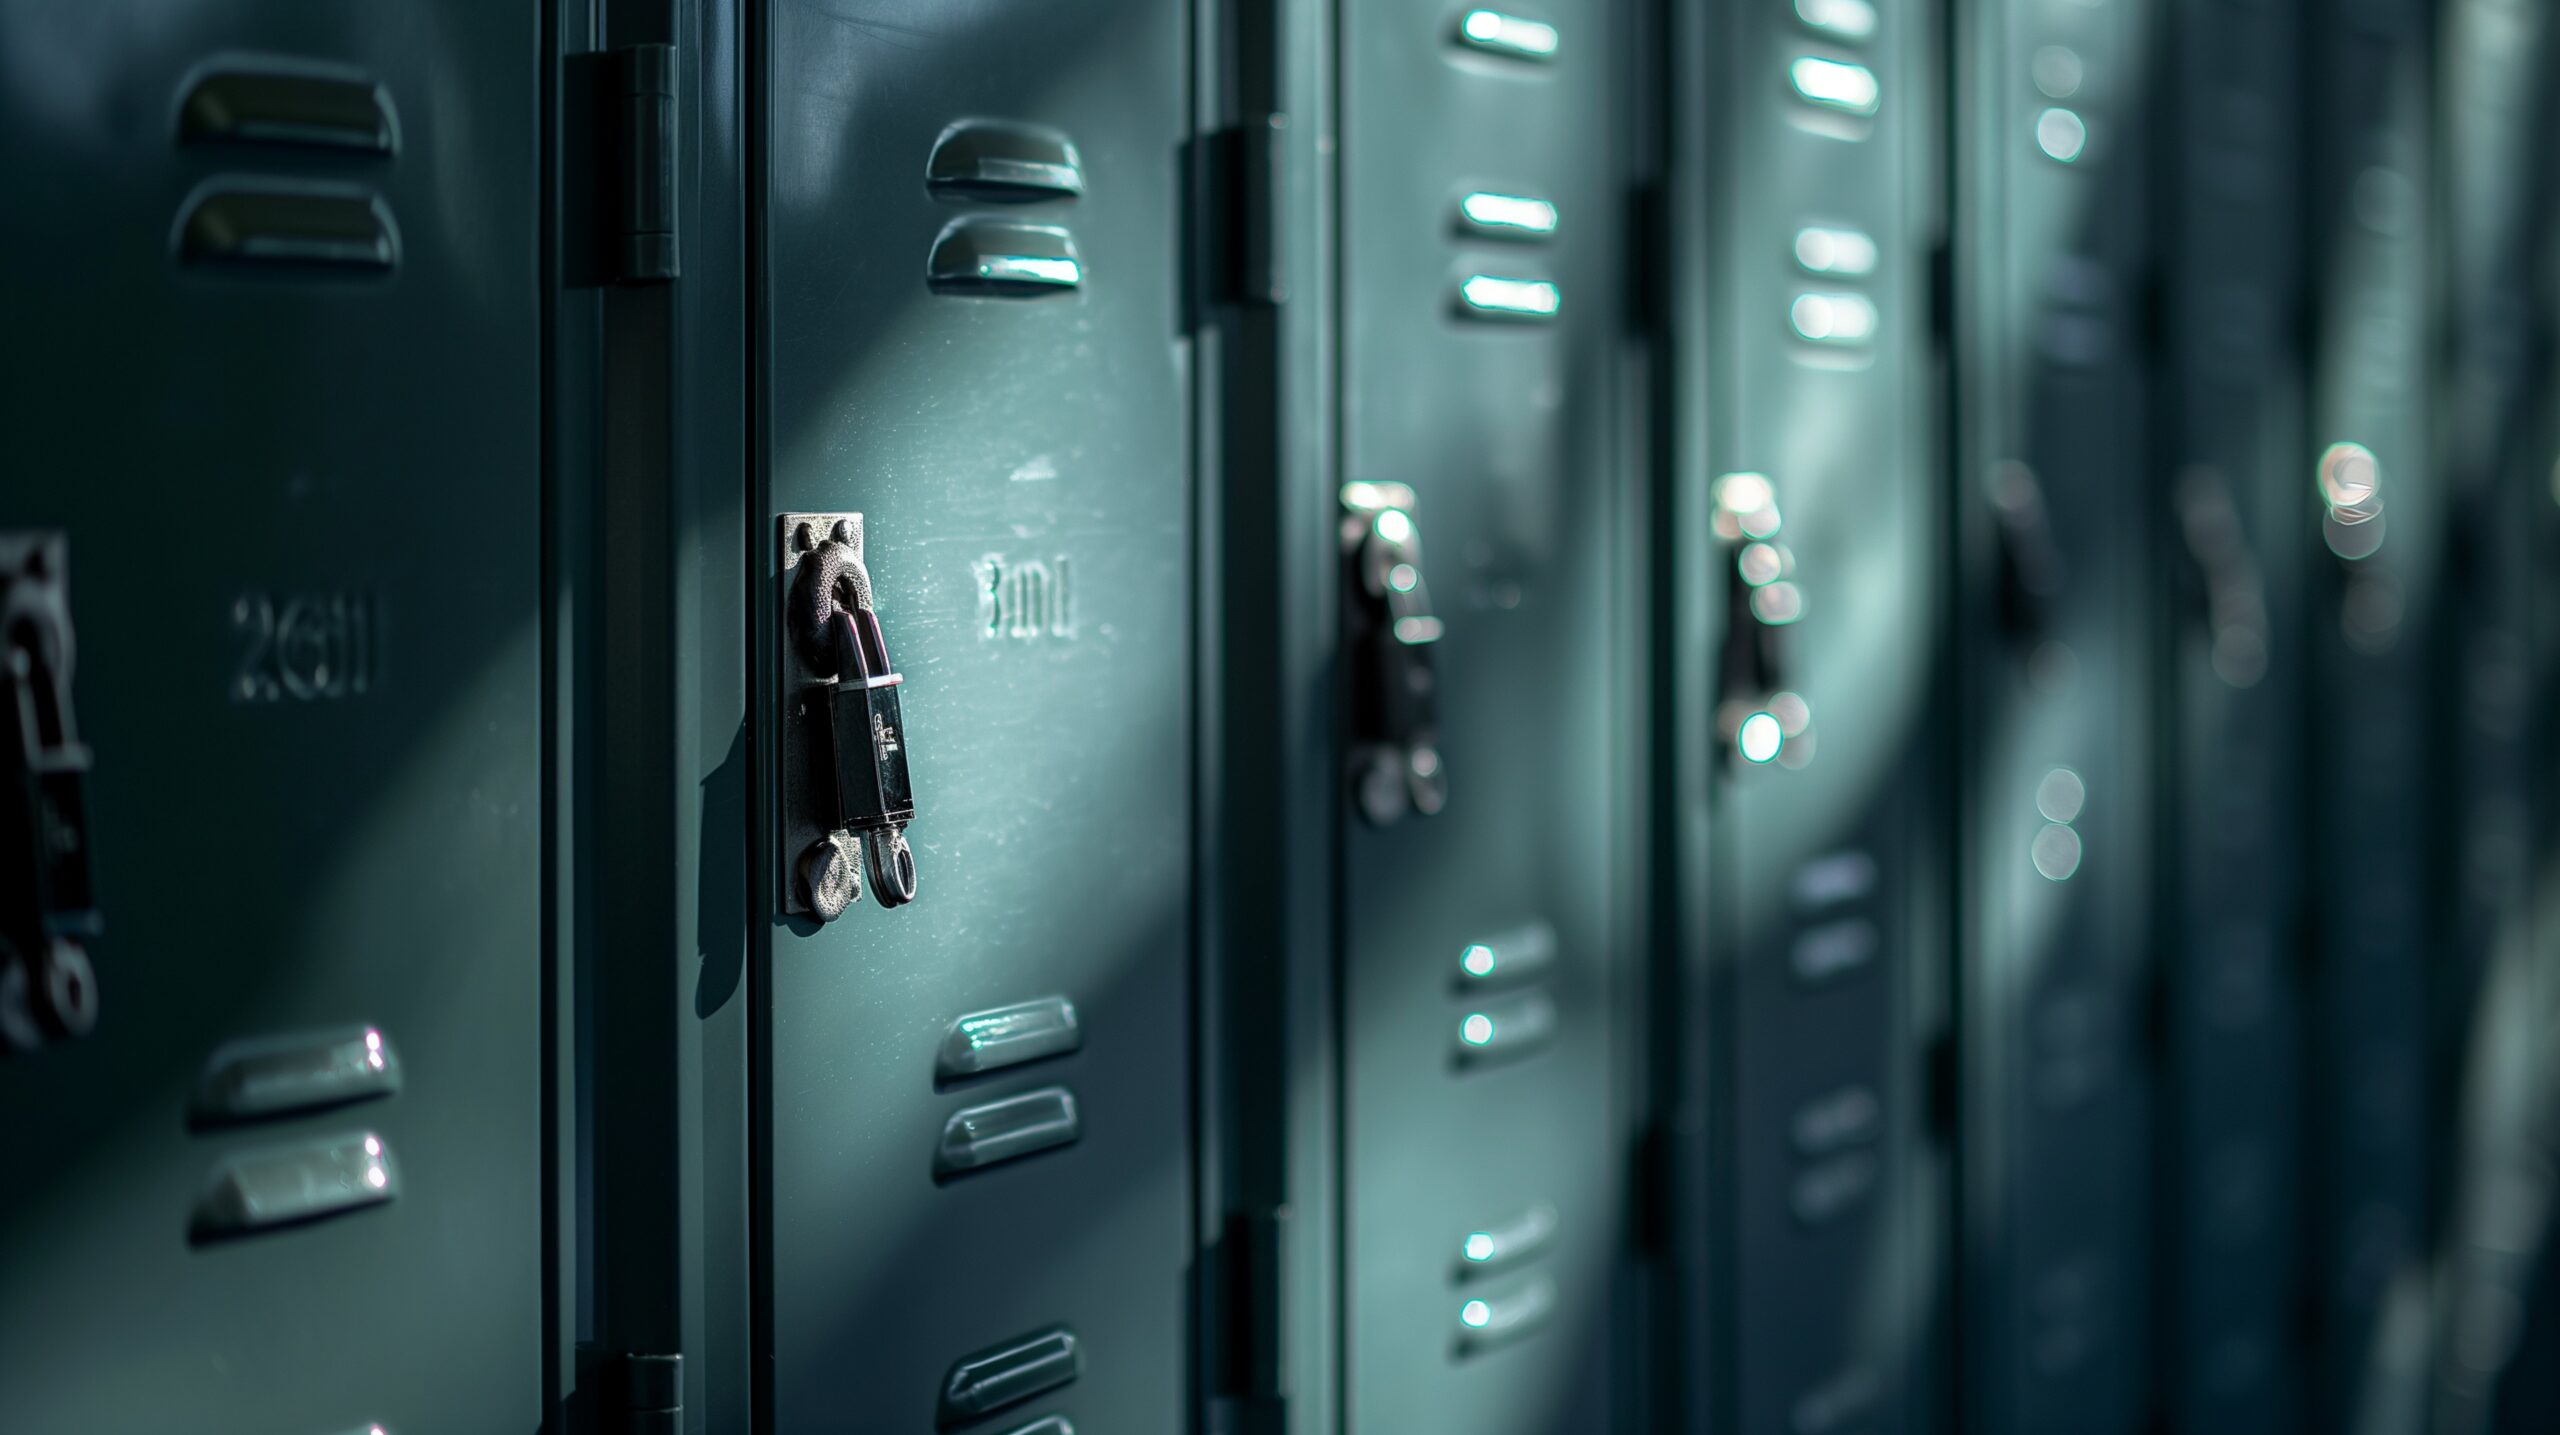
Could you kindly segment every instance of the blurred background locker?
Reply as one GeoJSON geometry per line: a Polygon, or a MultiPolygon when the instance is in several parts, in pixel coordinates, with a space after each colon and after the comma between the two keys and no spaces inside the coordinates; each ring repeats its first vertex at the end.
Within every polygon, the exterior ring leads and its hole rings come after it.
{"type": "Polygon", "coordinates": [[[0,255],[0,1136],[0,1428],[15,1432],[1467,1435],[2519,1435],[2560,1425],[2560,241],[2560,45],[2548,0],[640,0],[317,10],[276,0],[0,1],[0,255]]]}

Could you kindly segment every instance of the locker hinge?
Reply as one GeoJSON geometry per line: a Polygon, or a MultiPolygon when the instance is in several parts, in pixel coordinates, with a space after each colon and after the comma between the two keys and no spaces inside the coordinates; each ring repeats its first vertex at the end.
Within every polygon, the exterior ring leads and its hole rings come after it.
{"type": "Polygon", "coordinates": [[[563,275],[571,288],[672,282],[680,273],[676,226],[677,70],[675,46],[656,42],[570,56],[565,63],[563,176],[567,187],[563,209],[563,275]]]}
{"type": "Polygon", "coordinates": [[[1286,1428],[1287,1390],[1285,1275],[1290,1212],[1285,1206],[1237,1213],[1230,1219],[1225,1266],[1231,1324],[1217,1424],[1222,1435],[1275,1435],[1286,1428]]]}
{"type": "Polygon", "coordinates": [[[602,1435],[678,1435],[684,1424],[682,1358],[680,1354],[618,1353],[604,1358],[590,1369],[599,1391],[597,1431],[602,1435]]]}
{"type": "Polygon", "coordinates": [[[1217,241],[1224,257],[1220,289],[1231,303],[1269,308],[1286,302],[1287,282],[1280,195],[1288,121],[1284,114],[1268,114],[1241,122],[1220,136],[1219,162],[1212,183],[1219,188],[1217,212],[1222,218],[1222,232],[1217,241]]]}

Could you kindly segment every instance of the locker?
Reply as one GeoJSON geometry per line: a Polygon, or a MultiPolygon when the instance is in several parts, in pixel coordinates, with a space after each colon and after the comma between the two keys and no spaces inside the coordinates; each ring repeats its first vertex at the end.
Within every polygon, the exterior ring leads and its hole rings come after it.
{"type": "Polygon", "coordinates": [[[5,366],[8,472],[0,596],[37,705],[68,710],[12,737],[7,802],[23,802],[27,736],[50,768],[52,896],[25,906],[23,851],[8,861],[11,968],[66,939],[86,945],[94,1004],[1,1063],[0,1366],[12,1427],[31,1431],[528,1429],[543,1419],[540,328],[541,48],[527,18],[497,10],[123,3],[0,8],[9,174],[43,203],[12,205],[1,243],[17,272],[5,366]],[[99,924],[85,931],[70,867],[83,867],[99,924]]]}
{"type": "Polygon", "coordinates": [[[2437,150],[2445,231],[2438,275],[2447,333],[2436,433],[2447,499],[2446,631],[2435,667],[2452,707],[2438,712],[2433,736],[2447,754],[2446,931],[2430,953],[2429,1165],[2436,1185],[2431,1233],[2440,1283],[2431,1315],[2429,1429],[2447,1435],[2493,1430],[2500,1405],[2529,1410],[2531,1396],[2500,1397],[2534,1363],[2523,1337],[2536,1238],[2519,1239],[2511,1208],[2548,1192],[2548,1006],[2534,998],[2551,939],[2535,928],[2533,855],[2539,802],[2532,771],[2539,734],[2533,695],[2539,663],[2532,583],[2549,532],[2536,520],[2550,505],[2551,456],[2544,424],[2549,312],[2534,302],[2538,251],[2551,225],[2544,139],[2554,114],[2546,94],[2554,56],[2544,7],[2462,2],[2439,11],[2437,150]],[[2544,1074],[2519,1080],[2498,1072],[2530,1070],[2541,1061],[2544,1074]]]}
{"type": "Polygon", "coordinates": [[[2310,852],[2296,834],[2305,792],[2298,723],[2304,702],[2301,350],[2299,9],[2184,3],[2168,14],[2162,212],[2164,450],[2152,470],[2163,477],[2164,719],[2168,774],[2161,850],[2163,1023],[2166,1048],[2161,1185],[2164,1412],[2179,1431],[2304,1429],[2297,1333],[2302,1269],[2298,1214],[2304,1204],[2302,884],[2310,852]]]}
{"type": "Polygon", "coordinates": [[[2150,1418],[2153,1321],[2150,839],[2152,586],[2145,556],[2156,496],[2147,375],[2148,164],[2144,115],[2148,6],[2028,0],[1958,12],[1957,43],[1957,453],[1955,473],[1964,662],[1961,977],[1967,1428],[1989,1431],[2132,1431],[2150,1418]]]}
{"type": "Polygon", "coordinates": [[[2311,665],[2311,829],[2330,850],[2356,854],[2353,864],[2323,863],[2312,885],[2313,988],[2308,1012],[2312,1106],[2308,1267],[2314,1274],[2310,1428],[2418,1429],[2426,1396],[2429,1033],[2427,960],[2446,936],[2436,861],[2443,835],[2431,730],[2443,626],[2444,487],[2432,451],[2428,411],[2432,265],[2428,8],[2375,0],[2311,12],[2315,33],[2305,117],[2312,140],[2306,224],[2312,288],[2308,520],[2320,536],[2306,597],[2311,665]]]}
{"type": "Polygon", "coordinates": [[[1628,351],[1623,269],[1632,177],[1621,162],[1622,102],[1634,71],[1621,7],[1581,2],[1516,12],[1398,1],[1341,11],[1337,230],[1343,643],[1337,669],[1347,750],[1340,855],[1341,1427],[1348,1431],[1538,1431],[1612,1423],[1612,1331],[1626,1264],[1634,1068],[1626,1033],[1638,962],[1619,887],[1636,829],[1625,773],[1637,736],[1627,606],[1641,589],[1625,525],[1633,485],[1618,384],[1628,351]]]}
{"type": "Polygon", "coordinates": [[[1676,1039],[1704,1043],[1715,1135],[1710,1184],[1723,1389],[1712,1397],[1719,1430],[1920,1432],[1937,1428],[1943,1210],[1925,1057],[1942,1016],[1945,818],[1940,685],[1945,579],[1928,258],[1937,234],[1938,99],[1926,12],[1853,4],[1718,7],[1707,83],[1680,93],[1711,111],[1706,472],[1673,479],[1703,487],[1704,524],[1688,533],[1723,631],[1703,652],[1715,706],[1693,740],[1708,745],[1708,997],[1676,1039]]]}
{"type": "Polygon", "coordinates": [[[1192,1259],[1192,512],[1179,168],[1190,129],[1185,11],[1170,0],[1096,0],[1054,7],[906,5],[864,15],[786,0],[747,93],[768,126],[759,184],[767,326],[759,339],[755,725],[765,818],[756,905],[765,997],[760,1141],[769,1417],[776,1429],[1076,1428],[1172,1431],[1185,1419],[1192,1259]],[[913,901],[883,908],[902,882],[892,828],[861,830],[847,771],[867,782],[895,757],[912,793],[913,901]],[[813,602],[830,625],[878,623],[858,662],[810,635],[813,602]],[[830,921],[823,886],[860,867],[865,895],[830,921]],[[856,672],[905,680],[847,717],[856,672]]]}

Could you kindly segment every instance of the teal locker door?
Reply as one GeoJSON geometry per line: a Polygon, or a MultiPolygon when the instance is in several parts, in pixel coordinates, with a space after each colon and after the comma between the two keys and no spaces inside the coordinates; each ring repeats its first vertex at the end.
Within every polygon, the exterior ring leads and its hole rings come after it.
{"type": "Polygon", "coordinates": [[[1964,562],[1966,864],[1961,900],[1968,1338],[1975,1355],[1969,1429],[2102,1435],[2144,1429],[2153,1399],[2151,900],[2152,523],[2160,507],[2147,407],[2147,5],[2022,0],[1969,13],[1957,81],[1965,130],[1957,147],[1960,447],[1954,481],[1964,562]]]}
{"type": "Polygon", "coordinates": [[[1615,782],[1636,688],[1616,599],[1629,568],[1617,528],[1628,491],[1617,428],[1626,191],[1615,110],[1626,64],[1616,7],[1584,2],[1515,13],[1399,1],[1343,11],[1340,203],[1342,448],[1351,639],[1341,674],[1356,745],[1342,857],[1343,1381],[1351,1432],[1603,1430],[1609,1424],[1612,1307],[1631,1157],[1620,1011],[1636,952],[1613,920],[1630,804],[1615,782]],[[1436,724],[1383,689],[1406,660],[1436,671],[1436,724]],[[1377,542],[1397,545],[1415,575],[1366,567],[1377,542]]]}
{"type": "Polygon", "coordinates": [[[2307,773],[2299,724],[2306,668],[2302,629],[2306,550],[2301,463],[2301,171],[2297,10],[2287,3],[2248,7],[2184,0],[2173,10],[2163,143],[2174,146],[2162,203],[2164,355],[2173,378],[2163,392],[2165,550],[2170,762],[2161,877],[2168,1105],[2164,1110],[2163,1265],[2165,1396],[2177,1431],[2302,1429],[2299,1321],[2304,1144],[2302,900],[2307,851],[2298,834],[2307,773]]]}
{"type": "Polygon", "coordinates": [[[2319,534],[2306,615],[2313,666],[2312,825],[2323,850],[2354,855],[2314,869],[2311,1046],[2313,1429],[2410,1418],[2425,1398],[2426,1366],[2387,1337],[2393,1329],[2424,1328],[2427,1285],[2429,962],[2445,934],[2436,856],[2441,849],[2436,633],[2441,620],[2446,497],[2429,438],[2431,274],[2430,7],[2410,0],[2365,0],[2315,11],[2314,84],[2304,97],[2310,130],[2310,451],[2305,454],[2305,521],[2319,534]]]}
{"type": "Polygon", "coordinates": [[[771,810],[766,1046],[770,1414],[777,1431],[1063,1428],[1168,1434],[1183,1420],[1191,1266],[1192,552],[1180,196],[1188,98],[1184,7],[1166,0],[832,6],[791,0],[775,7],[765,88],[765,311],[759,735],[771,810]],[[883,721],[838,747],[848,765],[901,746],[913,789],[914,901],[884,910],[878,883],[832,923],[815,921],[798,883],[836,784],[799,745],[831,700],[809,684],[785,595],[801,564],[786,515],[853,515],[906,726],[883,721]]]}
{"type": "Polygon", "coordinates": [[[50,531],[68,591],[76,736],[94,753],[81,838],[104,926],[93,938],[95,1029],[0,1064],[0,1373],[12,1428],[34,1431],[526,1431],[541,1422],[540,899],[539,36],[531,13],[493,7],[10,3],[0,8],[4,166],[20,190],[0,236],[15,281],[0,383],[0,549],[14,549],[6,605],[34,591],[20,537],[50,531]]]}
{"type": "Polygon", "coordinates": [[[1712,1021],[1692,1028],[1728,1048],[1706,1095],[1721,1104],[1719,1246],[1730,1382],[1717,1404],[1732,1430],[1931,1429],[1935,1221],[1923,1054],[1941,968],[1946,804],[1940,795],[1943,507],[1932,398],[1928,278],[1937,108],[1928,29],[1916,12],[1848,4],[1724,7],[1715,81],[1691,101],[1713,107],[1718,161],[1708,206],[1712,230],[1710,472],[1674,478],[1707,489],[1703,559],[1725,611],[1711,730],[1683,736],[1713,748],[1712,1021]]]}

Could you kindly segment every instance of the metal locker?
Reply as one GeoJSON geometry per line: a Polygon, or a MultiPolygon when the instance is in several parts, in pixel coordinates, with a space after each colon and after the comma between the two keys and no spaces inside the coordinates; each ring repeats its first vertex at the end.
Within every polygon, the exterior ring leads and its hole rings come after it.
{"type": "Polygon", "coordinates": [[[1170,0],[1090,0],[1044,7],[902,4],[862,15],[791,0],[778,5],[749,103],[762,111],[759,554],[755,730],[764,798],[760,1169],[768,1415],[775,1429],[1176,1430],[1190,1398],[1193,547],[1180,184],[1189,123],[1185,6],[1170,0]],[[886,907],[904,884],[895,817],[904,775],[914,900],[886,907]],[[857,871],[864,894],[829,922],[828,910],[857,871]]]}
{"type": "Polygon", "coordinates": [[[1936,234],[1937,97],[1927,14],[1854,0],[1716,7],[1710,79],[1681,97],[1711,110],[1706,466],[1672,481],[1704,491],[1688,531],[1723,629],[1705,653],[1713,704],[1708,721],[1682,739],[1708,747],[1707,1000],[1680,1037],[1711,1046],[1703,1097],[1712,1103],[1711,1247],[1721,1321],[1714,1428],[1748,1432],[1919,1432],[1937,1428],[1941,1203],[1927,1076],[1928,1045],[1943,1011],[1945,820],[1941,669],[1945,581],[1929,260],[1936,234]]]}
{"type": "Polygon", "coordinates": [[[1956,471],[1965,700],[1959,707],[1965,801],[1960,883],[1964,1295],[1968,1430],[2100,1435],[2146,1428],[2152,1396],[2151,1128],[2154,1117],[2150,943],[2150,522],[2161,503],[2148,454],[2147,5],[2023,0],[1957,12],[1956,471]]]}
{"type": "Polygon", "coordinates": [[[2312,12],[2304,116],[2310,138],[2307,258],[2311,288],[2307,522],[2320,534],[2306,594],[2311,680],[2309,831],[2333,858],[2313,869],[2308,1268],[2314,1273],[2309,1429],[2419,1429],[2426,1389],[2429,1032],[2427,960],[2444,936],[2435,861],[2440,833],[2434,736],[2445,500],[2429,437],[2431,294],[2430,7],[2410,0],[2359,0],[2312,12]]]}
{"type": "Polygon", "coordinates": [[[1634,73],[1622,7],[1579,0],[1518,11],[1400,1],[1343,8],[1339,44],[1339,360],[1345,649],[1338,668],[1349,741],[1341,855],[1342,1411],[1348,1431],[1600,1429],[1611,1423],[1613,1339],[1633,1149],[1627,1013],[1636,953],[1623,891],[1635,818],[1625,775],[1643,729],[1627,610],[1638,588],[1619,382],[1630,336],[1622,292],[1630,188],[1618,108],[1634,73]]]}
{"type": "Polygon", "coordinates": [[[2478,1435],[2492,1429],[2501,1409],[2530,1409],[2536,1347],[2523,1339],[2537,1248],[2549,1239],[2550,1221],[2518,1220],[2519,1209],[2549,1203],[2560,1079],[2550,1064],[2551,1007],[2536,989],[2549,962],[2549,933],[2535,931],[2536,757],[2550,714],[2537,711],[2536,569],[2549,563],[2544,514],[2553,506],[2547,401],[2551,315],[2534,293],[2553,226],[2547,137],[2554,121],[2552,28],[2546,5],[2464,0],[2437,10],[2437,168],[2445,229],[2436,271],[2445,309],[2435,435],[2447,501],[2443,596],[2449,620],[2435,657],[2439,702],[2426,738],[2445,755],[2446,905],[2443,936],[2426,955],[2432,1008],[2427,1160],[2436,1180],[2429,1253],[2437,1282],[2430,1339],[2433,1388],[2426,1427],[2436,1435],[2478,1435]]]}
{"type": "Polygon", "coordinates": [[[2304,1429],[2298,1328],[2304,1200],[2302,883],[2313,856],[2301,839],[2304,550],[2301,379],[2299,9],[2286,2],[2247,7],[2186,0],[2170,11],[2161,107],[2166,181],[2160,199],[2163,447],[2150,466],[2168,490],[2153,497],[2163,513],[2164,753],[2160,953],[2165,1051],[2159,1288],[2163,1304],[2162,1401],[2172,1430],[2304,1429]]]}
{"type": "Polygon", "coordinates": [[[13,268],[0,546],[13,687],[7,786],[17,825],[41,799],[51,884],[33,905],[9,861],[8,957],[0,1023],[16,1056],[1,1066],[0,1367],[12,1427],[31,1431],[528,1430],[543,1418],[540,298],[541,46],[528,17],[501,9],[16,3],[0,7],[6,169],[21,191],[0,240],[13,268]],[[93,1007],[56,981],[69,941],[86,947],[93,1007]]]}

